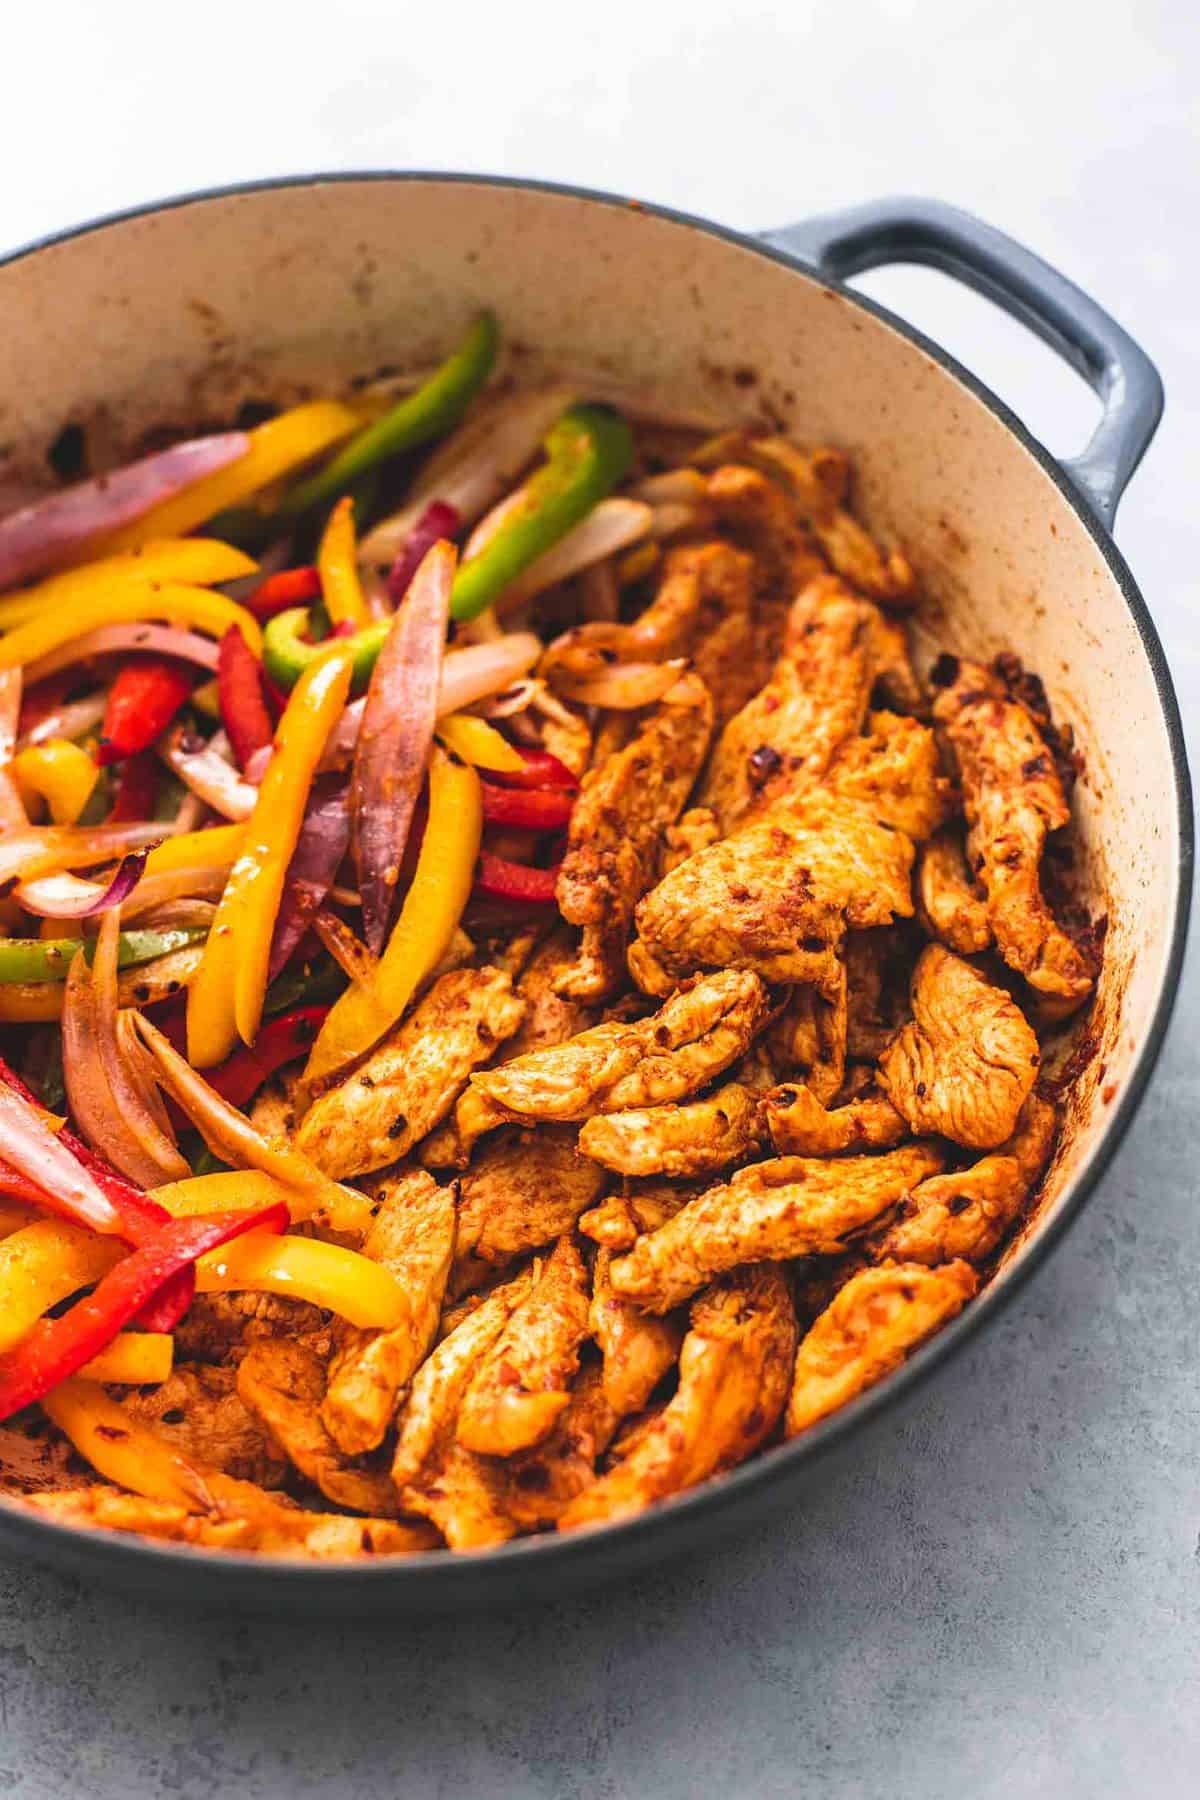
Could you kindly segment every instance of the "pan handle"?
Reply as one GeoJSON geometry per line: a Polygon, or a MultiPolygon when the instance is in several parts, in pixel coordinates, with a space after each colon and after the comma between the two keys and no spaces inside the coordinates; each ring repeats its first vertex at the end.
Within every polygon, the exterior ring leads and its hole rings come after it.
{"type": "Polygon", "coordinates": [[[1118,502],[1154,434],[1163,411],[1163,388],[1157,369],[1137,343],[1096,302],[1030,250],[964,211],[930,199],[891,197],[760,234],[767,243],[806,264],[821,277],[838,282],[864,270],[899,262],[932,266],[986,296],[1035,332],[1081,373],[1104,404],[1101,420],[1082,454],[1061,463],[1066,473],[1106,526],[1111,528],[1118,502]]]}

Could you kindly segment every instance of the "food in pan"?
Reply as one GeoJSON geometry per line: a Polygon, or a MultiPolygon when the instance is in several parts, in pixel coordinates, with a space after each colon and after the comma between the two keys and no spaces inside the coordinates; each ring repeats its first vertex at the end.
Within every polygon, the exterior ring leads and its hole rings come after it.
{"type": "Polygon", "coordinates": [[[48,1518],[196,1546],[313,1558],[478,1550],[531,1532],[579,1532],[635,1515],[807,1430],[876,1383],[970,1303],[1029,1212],[1054,1145],[1058,1107],[1047,1050],[1095,989],[1101,934],[1063,894],[1074,760],[1037,681],[1010,655],[988,666],[943,654],[923,676],[908,638],[920,584],[899,546],[876,544],[849,509],[850,466],[837,448],[801,449],[764,424],[709,433],[597,404],[584,386],[522,388],[497,370],[497,324],[485,315],[446,364],[400,393],[369,385],[159,449],[27,504],[0,523],[0,1480],[7,1498],[48,1518]]]}

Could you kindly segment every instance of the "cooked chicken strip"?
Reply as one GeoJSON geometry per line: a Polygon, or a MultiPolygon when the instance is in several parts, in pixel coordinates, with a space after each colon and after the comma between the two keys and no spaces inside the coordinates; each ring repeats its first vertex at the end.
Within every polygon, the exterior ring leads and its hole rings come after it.
{"type": "Polygon", "coordinates": [[[709,808],[698,807],[687,810],[680,818],[677,824],[669,828],[666,834],[660,862],[660,876],[669,873],[697,851],[705,849],[720,840],[721,831],[715,815],[709,808]]]}
{"type": "Polygon", "coordinates": [[[484,1355],[465,1392],[456,1425],[459,1445],[481,1454],[508,1456],[543,1439],[568,1403],[570,1386],[578,1367],[579,1349],[588,1328],[588,1278],[582,1258],[572,1240],[564,1235],[542,1267],[527,1298],[513,1310],[495,1342],[484,1355]]]}
{"type": "Polygon", "coordinates": [[[929,1178],[917,1185],[901,1205],[899,1217],[881,1236],[874,1248],[879,1259],[935,1265],[959,1259],[977,1263],[992,1253],[1014,1224],[1034,1182],[1038,1179],[1050,1153],[1056,1126],[1054,1108],[1034,1092],[1027,1098],[1011,1140],[964,1171],[929,1178]]]}
{"type": "Polygon", "coordinates": [[[905,1120],[884,1094],[870,1093],[827,1111],[815,1094],[804,1084],[787,1084],[776,1089],[765,1098],[765,1118],[775,1149],[780,1153],[822,1158],[847,1152],[892,1147],[900,1143],[909,1131],[905,1120]]]}
{"type": "Polygon", "coordinates": [[[917,843],[929,837],[945,817],[948,785],[941,773],[936,739],[931,729],[914,719],[881,710],[870,715],[867,734],[848,738],[837,752],[824,778],[825,787],[863,805],[878,822],[896,827],[917,843]]]}
{"type": "Polygon", "coordinates": [[[717,524],[739,544],[751,552],[755,560],[758,621],[754,649],[765,658],[778,654],[787,608],[801,590],[825,572],[825,562],[814,538],[799,521],[794,506],[778,485],[759,470],[740,463],[728,463],[714,469],[707,479],[705,507],[717,524]]]}
{"type": "Polygon", "coordinates": [[[835,987],[828,995],[811,986],[794,986],[782,1014],[770,1027],[765,1040],[775,1066],[782,1072],[801,1080],[821,1105],[828,1105],[842,1084],[845,1072],[849,997],[844,962],[837,962],[835,987]]]}
{"type": "Polygon", "coordinates": [[[752,974],[727,969],[677,991],[655,1015],[629,1023],[614,1021],[597,1026],[560,1046],[533,1052],[501,1067],[475,1075],[457,1108],[456,1121],[461,1136],[468,1145],[484,1130],[510,1119],[580,1120],[599,1110],[605,1112],[677,1100],[707,1085],[742,1054],[767,1018],[768,998],[761,982],[752,974]]]}
{"type": "Polygon", "coordinates": [[[571,1230],[577,1218],[598,1199],[606,1178],[594,1161],[580,1153],[575,1128],[546,1125],[536,1130],[512,1128],[498,1132],[486,1145],[479,1148],[460,1181],[457,1258],[473,1257],[489,1265],[503,1265],[512,1258],[540,1248],[571,1230]]]}
{"type": "Polygon", "coordinates": [[[937,944],[926,947],[918,962],[911,987],[913,1017],[881,1055],[879,1079],[892,1102],[916,1133],[938,1133],[970,1148],[993,1149],[1013,1132],[1018,1115],[1041,1066],[1038,1040],[1013,999],[968,964],[937,944]]]}
{"type": "Polygon", "coordinates": [[[746,1157],[761,1140],[760,1095],[738,1082],[730,1081],[705,1098],[680,1105],[665,1105],[596,1116],[584,1122],[579,1135],[579,1150],[607,1168],[629,1176],[664,1175],[678,1177],[717,1172],[746,1157]]]}
{"type": "Polygon", "coordinates": [[[408,1310],[402,1322],[387,1330],[367,1330],[340,1323],[321,1412],[323,1423],[342,1452],[353,1455],[378,1447],[389,1428],[400,1390],[409,1382],[435,1339],[455,1246],[456,1216],[454,1187],[442,1188],[424,1171],[411,1171],[383,1184],[379,1208],[362,1245],[362,1253],[388,1269],[400,1283],[408,1310]]]}
{"type": "Polygon", "coordinates": [[[351,1466],[322,1423],[319,1409],[325,1392],[325,1369],[320,1359],[304,1345],[280,1340],[262,1342],[250,1348],[238,1367],[238,1394],[249,1410],[259,1418],[299,1471],[335,1504],[357,1512],[385,1516],[397,1510],[394,1489],[385,1474],[351,1466]]]}
{"type": "Polygon", "coordinates": [[[786,1434],[793,1437],[837,1410],[897,1368],[912,1350],[957,1314],[978,1289],[978,1278],[968,1263],[955,1261],[933,1271],[917,1263],[866,1269],[848,1280],[805,1336],[798,1351],[786,1419],[786,1434]]]}
{"type": "Polygon", "coordinates": [[[956,953],[964,956],[983,952],[990,946],[992,937],[986,903],[972,883],[961,838],[951,826],[936,833],[921,849],[916,880],[917,915],[929,937],[939,940],[956,953]]]}
{"type": "Polygon", "coordinates": [[[593,1287],[588,1326],[603,1356],[602,1389],[617,1418],[639,1411],[678,1358],[683,1332],[678,1320],[651,1316],[612,1289],[610,1274],[613,1252],[602,1248],[597,1252],[593,1273],[593,1287]]]}
{"type": "Polygon", "coordinates": [[[875,676],[875,692],[881,702],[898,714],[927,716],[929,705],[926,690],[912,663],[907,631],[901,620],[890,617],[875,606],[871,608],[870,643],[875,676]]]}
{"type": "Polygon", "coordinates": [[[873,1222],[919,1181],[941,1170],[945,1158],[933,1143],[913,1143],[883,1154],[828,1160],[783,1157],[743,1168],[728,1181],[693,1200],[658,1230],[640,1238],[630,1253],[612,1263],[611,1279],[614,1289],[656,1313],[669,1311],[715,1275],[753,1259],[783,1260],[814,1254],[835,1255],[848,1238],[873,1222]]]}
{"type": "Polygon", "coordinates": [[[824,776],[839,746],[860,730],[867,710],[873,677],[867,607],[834,578],[825,576],[812,583],[795,602],[789,615],[784,651],[765,686],[724,726],[698,794],[698,804],[711,808],[726,835],[782,789],[824,776]]]}
{"type": "Polygon", "coordinates": [[[296,1144],[326,1173],[342,1178],[381,1168],[397,1161],[448,1114],[474,1068],[490,1059],[498,1044],[515,1032],[524,1015],[524,1004],[513,992],[509,974],[486,967],[456,971],[442,976],[408,1016],[368,1058],[363,1066],[314,1102],[300,1126],[296,1144]]]}
{"type": "MultiPolygon", "coordinates": [[[[313,1305],[279,1296],[250,1291],[197,1295],[175,1329],[176,1373],[181,1365],[190,1363],[235,1366],[251,1343],[276,1336],[301,1337],[315,1342],[329,1333],[328,1315],[313,1305]]],[[[233,1374],[228,1379],[232,1391],[233,1374]]]]}
{"type": "Polygon", "coordinates": [[[1086,956],[1054,918],[1040,887],[1040,865],[1047,835],[1069,823],[1070,809],[1053,755],[1027,707],[1010,696],[1000,678],[978,664],[946,658],[933,673],[951,678],[934,703],[934,717],[955,752],[961,773],[964,807],[969,827],[968,858],[987,896],[987,915],[1000,954],[1040,994],[1066,1011],[1080,1004],[1092,990],[1094,973],[1086,956]]]}
{"type": "Polygon", "coordinates": [[[770,1436],[781,1414],[787,1394],[797,1336],[795,1315],[785,1276],[768,1264],[746,1267],[711,1285],[694,1303],[680,1355],[679,1385],[675,1396],[608,1473],[586,1489],[558,1520],[561,1531],[596,1526],[641,1510],[744,1460],[770,1436]]]}
{"type": "Polygon", "coordinates": [[[600,1365],[592,1364],[580,1370],[567,1405],[550,1434],[540,1443],[509,1458],[504,1466],[504,1494],[506,1511],[525,1530],[555,1524],[567,1507],[595,1480],[595,1463],[610,1443],[620,1418],[605,1395],[600,1365]]]}
{"type": "Polygon", "coordinates": [[[626,1183],[626,1192],[609,1195],[579,1221],[579,1230],[602,1247],[618,1251],[631,1249],[641,1234],[656,1230],[699,1193],[704,1191],[703,1185],[695,1182],[674,1184],[653,1181],[646,1183],[626,1183]]]}
{"type": "Polygon", "coordinates": [[[873,927],[912,914],[910,876],[914,848],[906,835],[874,822],[862,807],[817,790],[788,807],[778,807],[734,835],[694,855],[664,878],[637,907],[638,940],[628,954],[631,973],[645,992],[661,993],[675,981],[702,968],[752,969],[770,982],[814,983],[829,993],[841,980],[837,953],[846,927],[873,927]]]}
{"type": "Polygon", "coordinates": [[[201,1547],[303,1557],[315,1560],[343,1560],[368,1555],[411,1554],[439,1547],[438,1533],[419,1522],[320,1513],[292,1507],[279,1500],[244,1513],[222,1507],[216,1514],[189,1513],[185,1506],[126,1493],[113,1487],[97,1487],[32,1497],[24,1503],[62,1523],[137,1534],[154,1539],[201,1547]]]}
{"type": "Polygon", "coordinates": [[[568,841],[556,888],[558,904],[566,920],[584,928],[577,962],[558,977],[558,992],[577,999],[596,1000],[610,996],[621,986],[625,971],[625,950],[636,904],[656,877],[663,833],[678,819],[706,753],[712,730],[712,703],[700,678],[690,673],[676,683],[628,744],[586,775],[568,827],[568,841]]]}
{"type": "Polygon", "coordinates": [[[154,1387],[123,1390],[118,1399],[124,1411],[191,1461],[201,1462],[231,1477],[267,1487],[281,1487],[288,1474],[288,1458],[252,1409],[248,1408],[237,1390],[235,1370],[227,1367],[189,1366],[176,1366],[167,1380],[154,1387]]]}

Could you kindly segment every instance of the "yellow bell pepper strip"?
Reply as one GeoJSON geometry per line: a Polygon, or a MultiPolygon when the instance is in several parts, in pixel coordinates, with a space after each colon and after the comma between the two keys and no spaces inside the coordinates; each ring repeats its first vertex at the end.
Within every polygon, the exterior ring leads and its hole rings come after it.
{"type": "Polygon", "coordinates": [[[41,1399],[42,1410],[70,1440],[78,1452],[100,1475],[128,1490],[151,1499],[173,1502],[191,1511],[205,1510],[207,1496],[202,1476],[184,1456],[161,1437],[139,1423],[97,1383],[76,1376],[63,1381],[41,1399]]]}
{"type": "Polygon", "coordinates": [[[295,1192],[284,1186],[276,1177],[257,1169],[223,1171],[191,1177],[163,1185],[151,1190],[151,1197],[174,1217],[202,1216],[215,1212],[255,1210],[281,1200],[288,1204],[295,1222],[299,1216],[295,1209],[295,1192]]]}
{"type": "Polygon", "coordinates": [[[194,689],[191,695],[190,704],[194,709],[213,721],[219,721],[221,717],[218,684],[215,677],[194,689]]]}
{"type": "Polygon", "coordinates": [[[58,1218],[41,1218],[0,1241],[0,1354],[8,1350],[50,1309],[79,1290],[94,1283],[128,1253],[128,1246],[110,1235],[103,1235],[58,1218]]]}
{"type": "Polygon", "coordinates": [[[435,734],[440,742],[461,759],[478,768],[496,772],[522,774],[525,769],[525,760],[517,749],[486,721],[470,714],[454,713],[440,719],[435,728],[435,734]]]}
{"type": "Polygon", "coordinates": [[[302,404],[249,431],[249,447],[243,457],[160,504],[138,520],[92,546],[92,555],[108,555],[142,545],[155,538],[183,536],[225,509],[237,506],[275,481],[293,472],[356,430],[361,422],[357,412],[337,401],[324,400],[302,404]]]}
{"type": "Polygon", "coordinates": [[[156,620],[193,628],[219,639],[230,626],[237,625],[254,654],[261,654],[262,636],[258,623],[244,607],[204,588],[175,583],[137,585],[81,596],[25,622],[0,638],[0,669],[28,665],[100,626],[156,620]]]}
{"type": "Polygon", "coordinates": [[[254,574],[258,565],[236,547],[214,538],[184,538],[149,541],[139,549],[91,562],[0,599],[0,630],[6,631],[52,609],[101,592],[169,582],[208,587],[254,574]]]}
{"type": "Polygon", "coordinates": [[[213,921],[200,970],[188,993],[188,1057],[196,1068],[211,1067],[229,1055],[239,1034],[247,1044],[253,1042],[261,1019],[273,930],[287,871],[303,819],[308,792],[329,735],[344,708],[349,691],[353,658],[344,644],[336,641],[307,669],[291,695],[276,732],[275,750],[263,779],[243,843],[213,921]]]}
{"type": "Polygon", "coordinates": [[[96,762],[82,747],[64,738],[56,738],[27,748],[17,753],[11,766],[23,802],[28,810],[32,798],[39,797],[47,803],[54,825],[73,825],[78,821],[93,791],[100,772],[96,762]]]}
{"type": "Polygon", "coordinates": [[[317,557],[317,567],[320,575],[324,605],[333,624],[348,623],[357,627],[368,624],[370,618],[357,569],[354,500],[346,494],[334,507],[320,541],[317,557]]]}
{"type": "Polygon", "coordinates": [[[370,1223],[373,1208],[366,1196],[331,1179],[294,1146],[265,1139],[242,1113],[227,1103],[144,1016],[137,1015],[138,1031],[157,1064],[161,1084],[185,1111],[217,1159],[245,1170],[258,1170],[274,1177],[286,1191],[292,1222],[310,1219],[338,1231],[362,1233],[370,1223]]]}
{"type": "Polygon", "coordinates": [[[319,1239],[254,1231],[196,1261],[197,1293],[251,1290],[288,1296],[332,1311],[360,1328],[391,1329],[405,1316],[407,1303],[401,1283],[386,1267],[357,1252],[319,1239]]]}
{"type": "Polygon", "coordinates": [[[443,956],[457,926],[468,897],[482,833],[482,807],[479,778],[473,768],[456,763],[435,747],[430,764],[428,821],[413,880],[396,923],[369,985],[352,985],[333,1006],[315,1042],[302,1078],[309,1092],[368,1051],[400,1017],[420,983],[443,956]]]}
{"type": "Polygon", "coordinates": [[[143,880],[184,869],[219,871],[230,869],[240,853],[246,832],[246,825],[238,823],[185,833],[166,838],[149,852],[143,872],[143,880]]]}
{"type": "Polygon", "coordinates": [[[456,424],[491,372],[500,339],[497,322],[492,313],[484,313],[475,321],[459,349],[438,368],[428,381],[376,420],[361,429],[327,466],[292,490],[284,499],[276,517],[284,521],[294,520],[318,504],[346,491],[359,477],[387,459],[441,435],[456,424]]]}
{"type": "Polygon", "coordinates": [[[481,549],[459,566],[450,607],[454,619],[472,620],[491,605],[509,583],[576,526],[623,478],[632,460],[633,442],[629,425],[615,413],[597,406],[575,406],[562,415],[544,439],[547,461],[522,485],[520,503],[513,506],[481,549]]]}
{"type": "Polygon", "coordinates": [[[168,1333],[129,1331],[118,1334],[107,1347],[80,1368],[78,1378],[96,1382],[129,1385],[160,1384],[170,1376],[173,1367],[174,1337],[168,1333]]]}

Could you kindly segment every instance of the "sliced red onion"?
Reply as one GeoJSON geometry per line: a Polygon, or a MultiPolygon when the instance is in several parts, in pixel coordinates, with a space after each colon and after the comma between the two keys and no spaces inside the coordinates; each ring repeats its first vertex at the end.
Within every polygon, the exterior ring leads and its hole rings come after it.
{"type": "Polygon", "coordinates": [[[362,900],[364,932],[369,948],[378,956],[386,937],[401,861],[428,760],[437,714],[451,590],[458,553],[442,540],[427,553],[398,612],[372,673],[356,747],[350,791],[354,844],[362,900]]]}
{"type": "Polygon", "coordinates": [[[58,708],[41,719],[22,735],[18,742],[18,750],[54,739],[75,740],[84,736],[102,721],[107,703],[107,694],[103,689],[58,708]]]}
{"type": "Polygon", "coordinates": [[[441,539],[452,540],[462,525],[457,509],[442,500],[434,500],[426,508],[408,536],[387,577],[387,591],[396,606],[403,600],[426,554],[441,539]]]}
{"type": "Polygon", "coordinates": [[[274,745],[268,744],[253,752],[247,761],[242,774],[245,781],[255,787],[260,786],[274,752],[274,745]]]}
{"type": "Polygon", "coordinates": [[[189,790],[184,796],[170,825],[170,836],[189,834],[200,828],[208,809],[200,797],[189,790]]]}
{"type": "Polygon", "coordinates": [[[154,821],[82,828],[68,827],[29,827],[23,831],[5,835],[0,843],[0,886],[11,880],[33,879],[63,870],[101,864],[126,851],[161,841],[166,834],[162,825],[154,821]]]}
{"type": "Polygon", "coordinates": [[[249,818],[257,802],[258,791],[221,753],[222,733],[194,748],[187,748],[191,740],[185,730],[177,729],[158,745],[159,755],[189,790],[229,821],[240,822],[249,818]]]}
{"type": "Polygon", "coordinates": [[[317,912],[312,921],[313,931],[330,955],[353,982],[364,985],[372,979],[377,969],[377,962],[357,936],[338,914],[323,908],[317,912]]]}
{"type": "Polygon", "coordinates": [[[348,786],[342,777],[335,775],[318,776],[313,782],[296,846],[287,870],[283,895],[274,930],[267,979],[274,980],[296,949],[328,895],[349,846],[351,816],[348,786]]]}
{"type": "Polygon", "coordinates": [[[121,1219],[116,1209],[92,1176],[50,1130],[37,1109],[8,1086],[0,1084],[0,1156],[37,1185],[71,1204],[72,1216],[84,1219],[96,1230],[108,1234],[120,1233],[121,1219]]]}
{"type": "Polygon", "coordinates": [[[547,589],[645,538],[653,528],[654,512],[642,502],[613,496],[599,502],[585,518],[511,582],[497,599],[497,609],[500,613],[533,599],[547,589]]]}
{"type": "Polygon", "coordinates": [[[501,719],[514,717],[528,709],[541,689],[542,683],[535,677],[525,677],[511,687],[476,704],[473,710],[486,719],[501,719]]]}
{"type": "Polygon", "coordinates": [[[228,466],[246,453],[250,442],[245,432],[230,432],[179,444],[110,473],[83,482],[27,506],[0,521],[0,588],[5,588],[63,562],[89,541],[133,522],[159,503],[208,475],[228,466]]]}
{"type": "Polygon", "coordinates": [[[27,665],[26,677],[32,683],[76,663],[106,654],[125,652],[150,652],[185,660],[215,672],[220,648],[216,641],[185,629],[147,622],[99,626],[27,665]]]}
{"type": "Polygon", "coordinates": [[[23,674],[20,668],[0,670],[0,831],[21,833],[28,829],[28,818],[14,779],[9,768],[16,746],[23,687],[23,674]]]}
{"type": "Polygon", "coordinates": [[[125,856],[107,885],[82,881],[68,874],[45,877],[16,890],[20,905],[42,917],[61,919],[80,919],[105,913],[120,906],[131,895],[141,876],[149,852],[143,848],[125,856]]]}
{"type": "Polygon", "coordinates": [[[577,704],[617,710],[634,710],[656,702],[675,685],[686,665],[682,658],[663,663],[633,662],[614,664],[589,676],[573,676],[564,669],[555,671],[554,679],[559,691],[577,704]]]}

